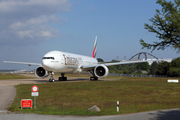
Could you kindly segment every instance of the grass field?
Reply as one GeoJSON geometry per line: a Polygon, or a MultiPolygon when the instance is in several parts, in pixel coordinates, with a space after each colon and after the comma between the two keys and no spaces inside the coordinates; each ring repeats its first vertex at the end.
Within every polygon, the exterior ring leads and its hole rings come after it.
{"type": "Polygon", "coordinates": [[[12,74],[0,73],[0,80],[4,80],[13,79],[28,79],[33,77],[22,76],[24,75],[18,74],[12,74]]]}
{"type": "Polygon", "coordinates": [[[34,99],[31,96],[31,90],[32,84],[17,85],[17,94],[14,103],[7,109],[13,111],[18,111],[28,113],[50,114],[63,115],[109,115],[120,114],[133,113],[147,111],[163,109],[174,108],[180,108],[180,84],[171,83],[167,83],[167,78],[147,78],[118,77],[116,78],[121,80],[114,81],[97,81],[75,82],[63,82],[42,84],[38,84],[39,90],[39,95],[37,98],[37,109],[20,109],[20,99],[34,99]],[[101,110],[100,112],[90,112],[86,110],[96,104],[101,110]],[[118,113],[116,111],[116,104],[118,100],[120,109],[118,113]]]}

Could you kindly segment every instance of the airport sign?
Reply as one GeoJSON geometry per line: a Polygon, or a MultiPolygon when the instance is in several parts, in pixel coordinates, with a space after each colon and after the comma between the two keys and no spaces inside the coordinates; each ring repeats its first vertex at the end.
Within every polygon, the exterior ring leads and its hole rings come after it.
{"type": "Polygon", "coordinates": [[[179,83],[179,80],[175,79],[173,80],[167,80],[168,83],[179,83]]]}
{"type": "Polygon", "coordinates": [[[31,92],[31,96],[39,96],[39,92],[31,92]]]}
{"type": "Polygon", "coordinates": [[[38,92],[38,86],[37,87],[36,85],[32,86],[32,90],[31,88],[32,92],[38,92]]]}
{"type": "Polygon", "coordinates": [[[22,99],[21,102],[21,109],[24,108],[32,108],[32,99],[22,99]]]}

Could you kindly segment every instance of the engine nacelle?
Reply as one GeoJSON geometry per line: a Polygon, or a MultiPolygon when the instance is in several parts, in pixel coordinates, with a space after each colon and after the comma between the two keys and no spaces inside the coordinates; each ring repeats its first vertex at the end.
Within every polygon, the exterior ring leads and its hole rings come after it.
{"type": "Polygon", "coordinates": [[[40,78],[43,78],[48,77],[49,73],[48,75],[48,71],[47,71],[42,67],[38,67],[35,71],[35,75],[40,78]]]}
{"type": "Polygon", "coordinates": [[[95,76],[98,77],[103,78],[101,77],[106,77],[108,75],[109,71],[109,70],[105,65],[101,64],[101,65],[95,67],[94,72],[95,76]]]}

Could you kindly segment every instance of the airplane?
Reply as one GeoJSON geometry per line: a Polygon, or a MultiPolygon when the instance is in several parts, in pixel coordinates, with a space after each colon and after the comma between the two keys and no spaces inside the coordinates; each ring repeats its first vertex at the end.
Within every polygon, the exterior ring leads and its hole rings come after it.
{"type": "Polygon", "coordinates": [[[35,71],[35,75],[39,78],[44,78],[50,76],[49,82],[55,82],[55,78],[54,80],[53,75],[55,73],[61,73],[61,77],[59,77],[59,81],[66,81],[67,79],[67,77],[63,76],[67,73],[80,73],[84,71],[90,72],[92,75],[90,78],[90,80],[98,80],[98,78],[103,78],[107,76],[109,72],[109,70],[107,66],[119,65],[124,64],[139,63],[143,62],[147,62],[147,60],[125,61],[121,62],[109,63],[98,63],[98,62],[96,58],[97,44],[97,37],[96,35],[95,39],[93,52],[92,57],[82,55],[71,53],[59,51],[51,51],[45,54],[42,59],[42,63],[32,63],[24,62],[6,61],[2,61],[6,63],[25,64],[31,66],[33,65],[38,66],[35,71]]]}

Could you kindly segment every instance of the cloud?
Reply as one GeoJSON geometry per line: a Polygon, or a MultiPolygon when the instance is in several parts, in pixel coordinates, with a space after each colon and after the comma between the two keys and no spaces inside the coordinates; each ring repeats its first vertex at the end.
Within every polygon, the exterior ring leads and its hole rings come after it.
{"type": "Polygon", "coordinates": [[[59,31],[51,26],[51,23],[58,23],[64,21],[66,21],[66,18],[58,17],[55,15],[58,13],[69,11],[71,6],[68,0],[14,0],[0,0],[0,17],[1,15],[0,22],[0,45],[24,44],[33,44],[38,42],[42,42],[44,40],[48,40],[54,37],[58,37],[59,31]]]}
{"type": "Polygon", "coordinates": [[[9,14],[14,13],[18,13],[16,12],[20,13],[20,14],[25,12],[26,13],[30,13],[30,15],[35,16],[45,14],[50,14],[58,11],[59,12],[69,11],[70,10],[70,6],[71,6],[68,2],[67,0],[14,0],[16,1],[12,0],[1,0],[0,3],[0,9],[1,13],[5,12],[9,14]]]}
{"type": "Polygon", "coordinates": [[[32,18],[26,21],[22,22],[19,21],[17,22],[12,23],[9,27],[9,29],[18,34],[16,35],[21,38],[28,37],[30,38],[43,37],[47,39],[51,38],[52,37],[56,37],[58,34],[58,30],[55,29],[49,26],[48,24],[52,22],[59,21],[60,19],[55,17],[54,15],[50,16],[40,16],[36,18],[32,18]]]}

